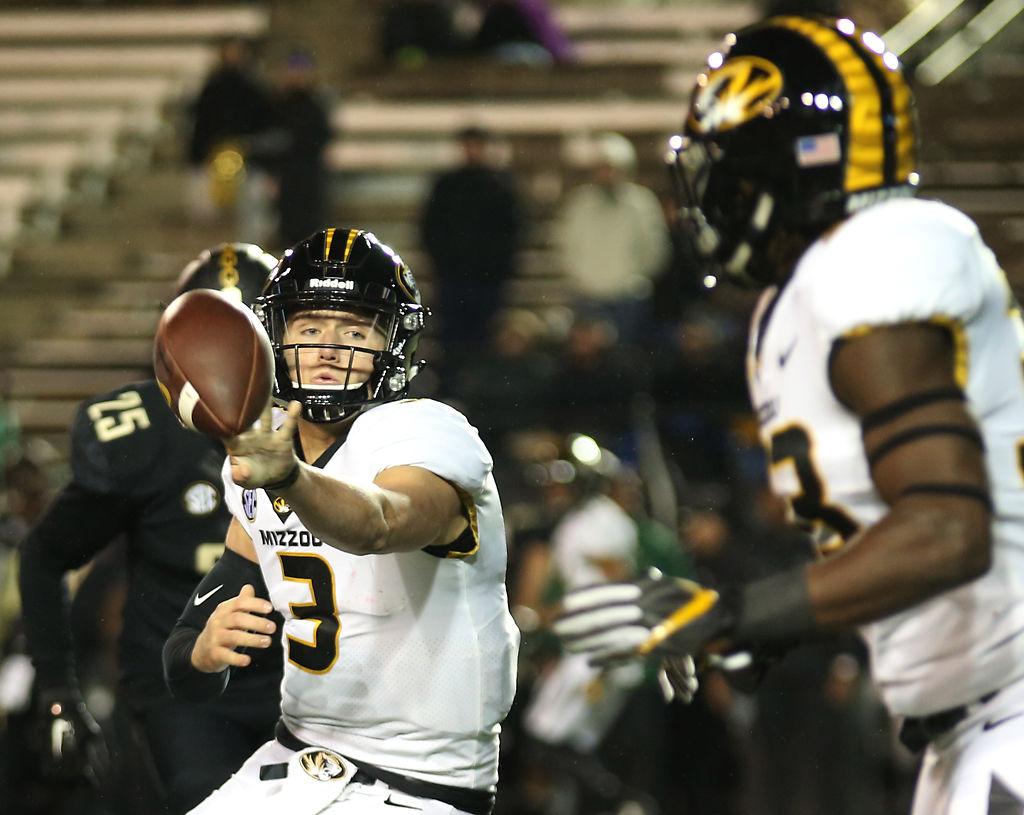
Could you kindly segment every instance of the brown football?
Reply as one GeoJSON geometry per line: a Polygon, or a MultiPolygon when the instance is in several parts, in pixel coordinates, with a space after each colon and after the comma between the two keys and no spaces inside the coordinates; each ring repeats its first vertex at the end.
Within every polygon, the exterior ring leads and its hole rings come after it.
{"type": "Polygon", "coordinates": [[[183,294],[170,303],[159,320],[154,343],[153,362],[156,379],[171,409],[186,428],[219,438],[228,438],[248,429],[259,417],[270,397],[274,366],[271,344],[262,326],[250,309],[214,290],[198,289],[183,294]]]}

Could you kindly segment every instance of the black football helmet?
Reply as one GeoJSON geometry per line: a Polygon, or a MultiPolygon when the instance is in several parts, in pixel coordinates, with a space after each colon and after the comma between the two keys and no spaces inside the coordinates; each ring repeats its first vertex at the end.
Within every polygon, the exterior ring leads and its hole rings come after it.
{"type": "Polygon", "coordinates": [[[223,243],[203,251],[182,270],[176,283],[175,296],[197,289],[214,289],[233,297],[248,306],[255,303],[277,262],[277,258],[255,245],[246,243],[223,243]]]}
{"type": "Polygon", "coordinates": [[[721,51],[711,54],[706,70],[698,76],[682,133],[670,139],[668,157],[680,205],[680,221],[703,265],[702,273],[718,278],[722,273],[739,282],[758,286],[770,283],[774,270],[764,251],[772,235],[782,229],[812,240],[854,211],[887,198],[914,195],[918,182],[916,120],[912,95],[895,56],[874,33],[860,31],[851,20],[779,15],[727,36],[721,51]]]}
{"type": "Polygon", "coordinates": [[[311,422],[334,422],[351,416],[368,406],[404,397],[410,382],[423,363],[415,360],[418,337],[429,315],[408,265],[372,233],[359,229],[331,228],[317,232],[284,252],[255,308],[269,335],[274,350],[276,370],[274,398],[282,406],[295,399],[303,405],[303,416],[311,422]],[[289,324],[298,313],[337,311],[360,315],[367,327],[367,336],[377,331],[376,347],[359,339],[344,343],[321,341],[296,342],[289,334],[289,324]],[[316,349],[331,373],[320,382],[303,381],[299,363],[303,349],[316,349]],[[372,372],[367,376],[355,370],[357,360],[372,357],[372,372]]]}

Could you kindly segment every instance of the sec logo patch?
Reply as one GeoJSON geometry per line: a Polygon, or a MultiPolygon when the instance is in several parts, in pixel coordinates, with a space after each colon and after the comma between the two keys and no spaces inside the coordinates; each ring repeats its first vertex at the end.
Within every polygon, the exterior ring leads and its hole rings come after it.
{"type": "Polygon", "coordinates": [[[251,521],[255,520],[257,509],[257,490],[245,489],[242,493],[242,507],[246,517],[251,521]]]}
{"type": "Polygon", "coordinates": [[[183,494],[183,504],[187,513],[197,516],[208,515],[216,510],[220,502],[220,497],[216,488],[208,482],[197,482],[190,485],[183,494]]]}

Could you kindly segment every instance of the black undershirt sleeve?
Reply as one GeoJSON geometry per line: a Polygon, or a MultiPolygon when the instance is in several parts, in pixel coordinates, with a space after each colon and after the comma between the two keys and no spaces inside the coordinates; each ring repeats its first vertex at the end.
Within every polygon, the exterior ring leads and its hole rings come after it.
{"type": "Polygon", "coordinates": [[[132,516],[132,503],[124,497],[90,491],[73,482],[61,491],[40,521],[22,543],[19,576],[23,623],[26,633],[28,652],[33,661],[40,687],[77,687],[69,615],[69,602],[64,581],[64,574],[83,565],[128,527],[132,516]]]}
{"type": "Polygon", "coordinates": [[[269,594],[266,588],[259,565],[228,548],[195,589],[164,646],[163,659],[165,681],[173,696],[193,701],[205,701],[216,697],[227,687],[231,669],[215,673],[203,673],[192,666],[191,657],[196,641],[211,614],[221,602],[237,596],[244,585],[252,585],[258,597],[269,600],[269,594]]]}

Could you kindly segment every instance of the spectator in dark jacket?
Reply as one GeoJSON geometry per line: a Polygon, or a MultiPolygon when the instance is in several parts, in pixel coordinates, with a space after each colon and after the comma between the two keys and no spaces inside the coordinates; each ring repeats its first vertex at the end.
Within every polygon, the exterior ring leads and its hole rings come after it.
{"type": "Polygon", "coordinates": [[[482,344],[487,340],[489,322],[502,304],[502,285],[513,276],[524,225],[519,198],[509,174],[493,165],[488,156],[488,134],[478,128],[468,128],[459,133],[464,159],[462,165],[440,175],[435,182],[423,211],[421,224],[423,243],[430,257],[436,282],[436,303],[442,325],[441,334],[446,348],[456,354],[471,344],[482,344]]]}
{"type": "Polygon", "coordinates": [[[279,159],[276,163],[278,228],[280,246],[291,246],[324,227],[326,220],[327,177],[324,154],[332,136],[328,107],[317,92],[314,60],[308,52],[296,51],[288,55],[283,70],[280,89],[273,103],[275,124],[283,138],[279,159]]]}
{"type": "Polygon", "coordinates": [[[193,129],[189,147],[189,162],[194,165],[202,165],[218,145],[225,141],[251,136],[267,126],[269,113],[268,98],[265,88],[251,72],[251,49],[246,41],[236,36],[221,42],[219,63],[208,76],[193,106],[193,129]]]}
{"type": "Polygon", "coordinates": [[[193,218],[207,222],[226,214],[236,220],[232,228],[233,238],[258,243],[264,242],[269,208],[269,177],[252,147],[271,124],[269,93],[251,69],[252,58],[249,43],[240,37],[230,37],[221,42],[219,62],[208,76],[192,106],[192,131],[188,146],[188,160],[193,169],[190,203],[193,218]]]}

